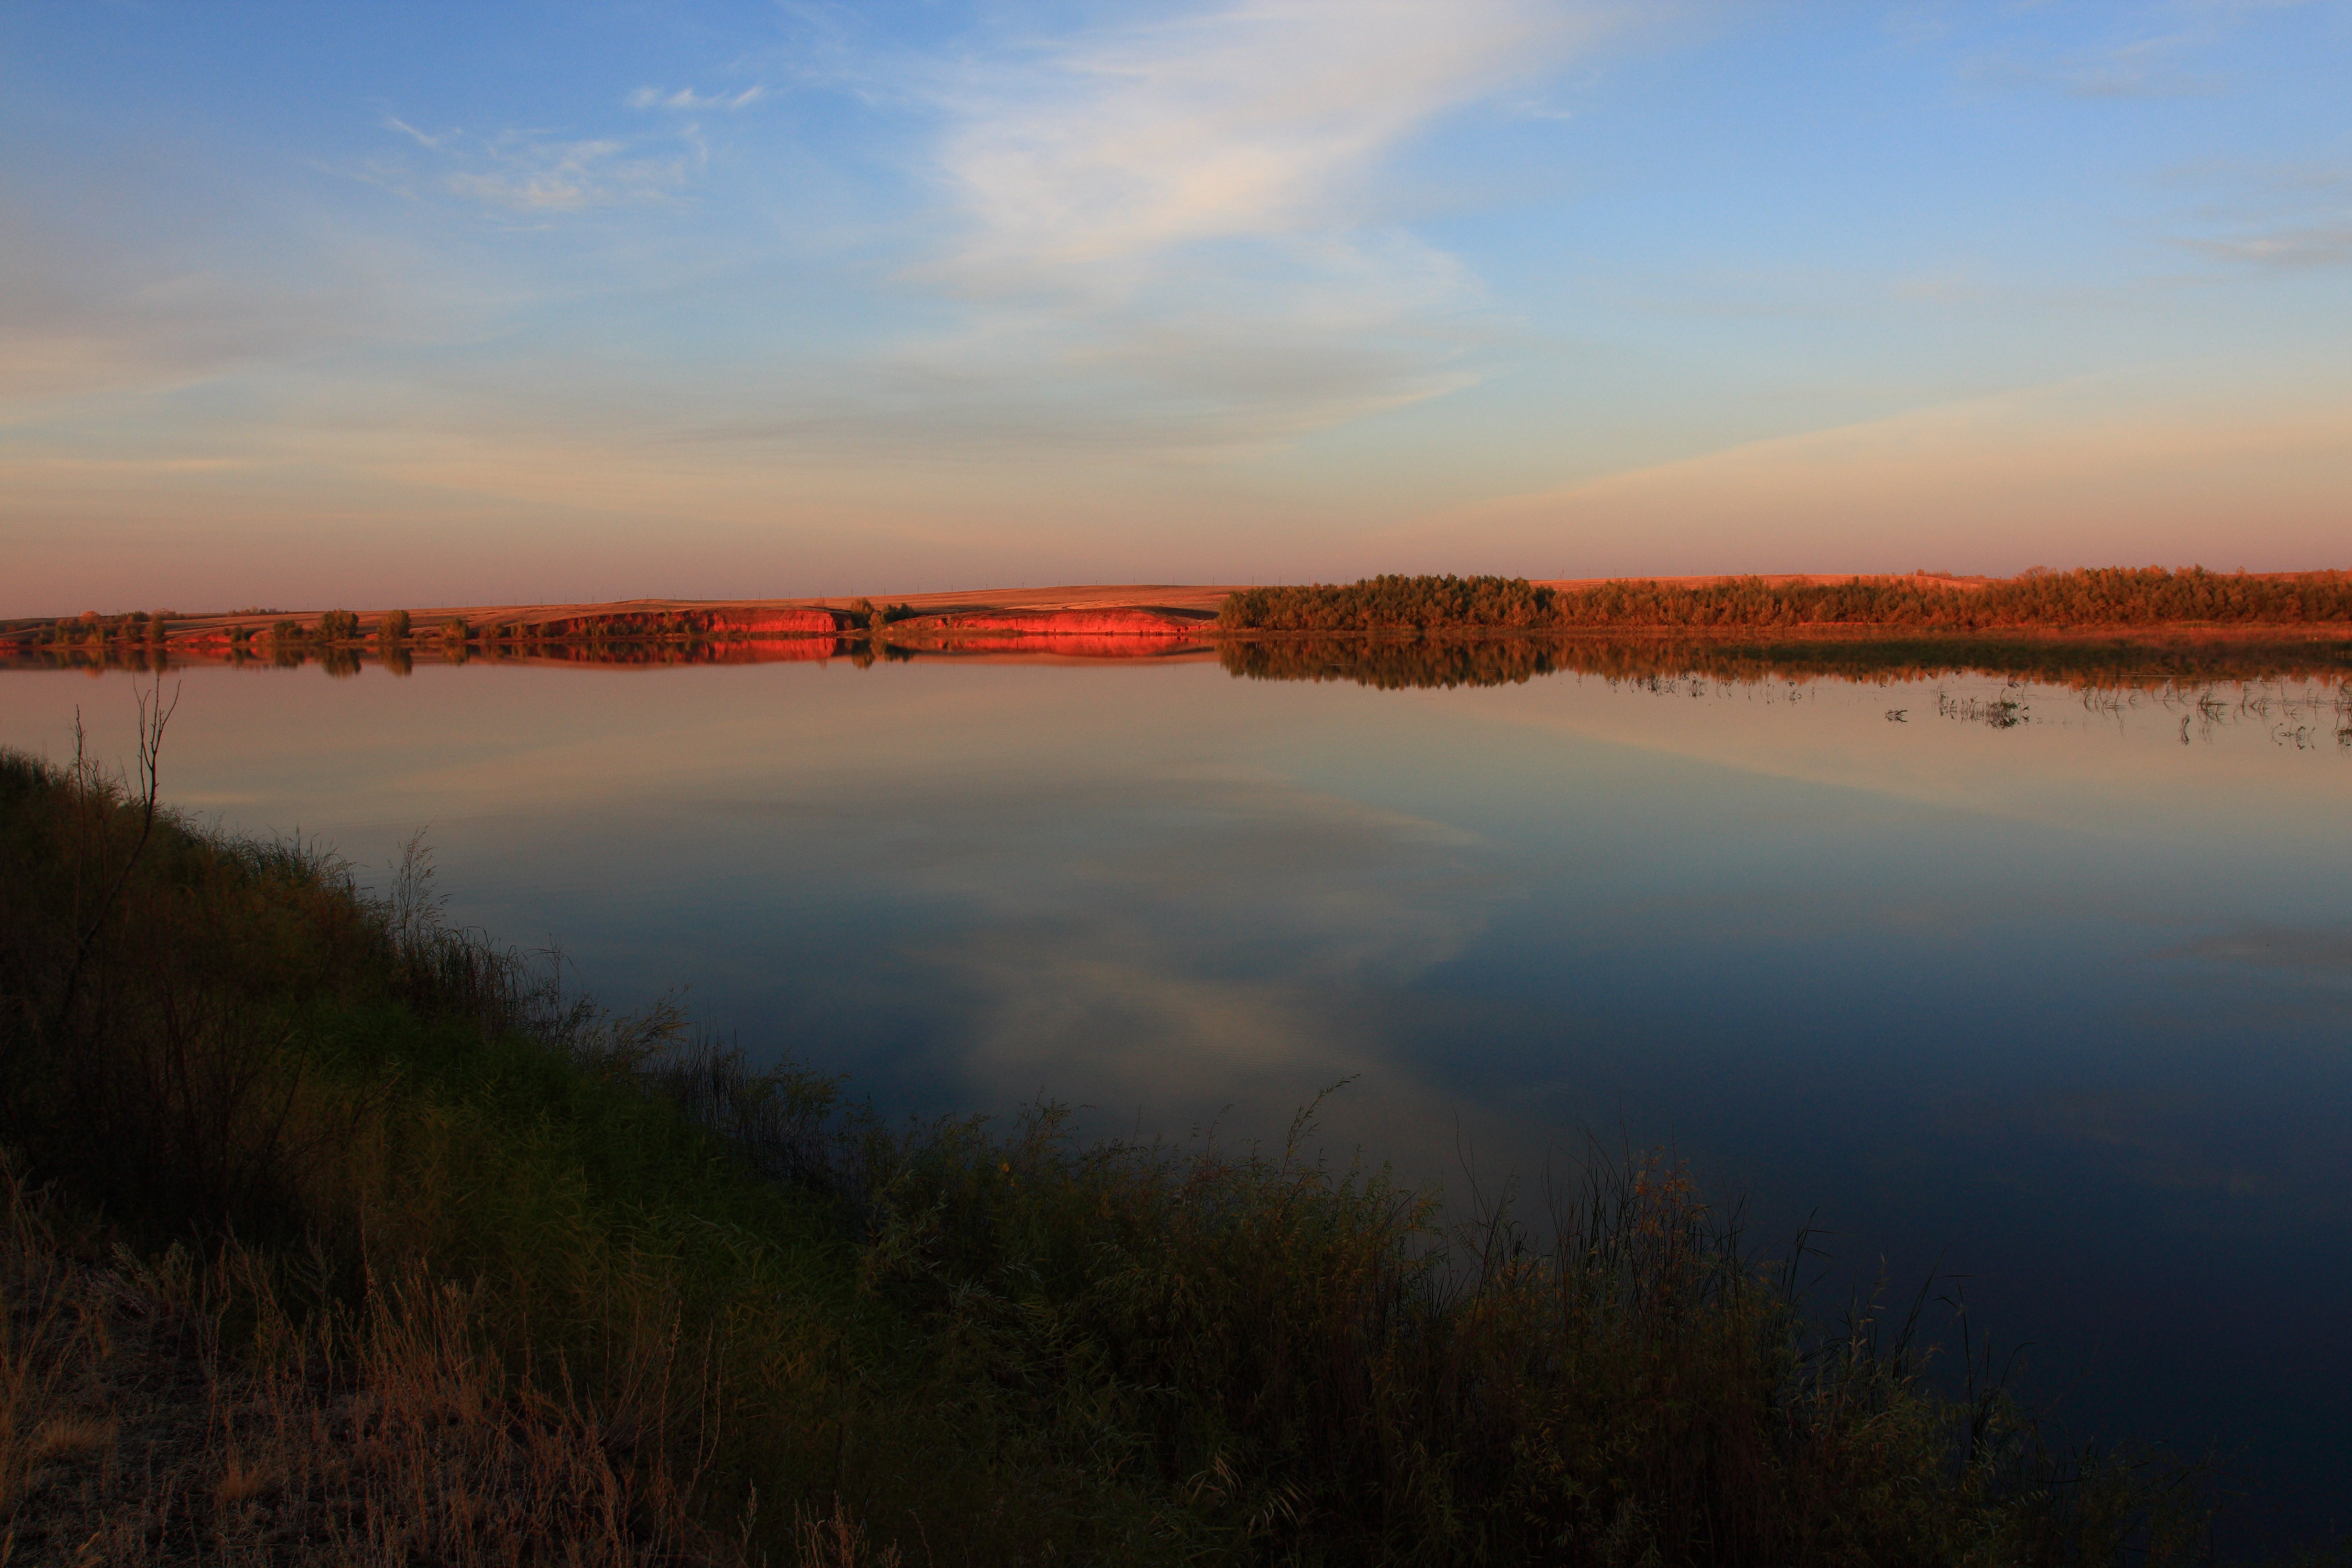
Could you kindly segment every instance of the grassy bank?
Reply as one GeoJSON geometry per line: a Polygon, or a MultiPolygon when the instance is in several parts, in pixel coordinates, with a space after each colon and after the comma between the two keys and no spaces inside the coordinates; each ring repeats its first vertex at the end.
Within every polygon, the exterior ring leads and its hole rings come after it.
{"type": "Polygon", "coordinates": [[[1864,577],[1842,583],[1772,582],[1752,576],[1691,587],[1643,580],[1614,581],[1569,591],[1499,577],[1381,576],[1349,584],[1256,587],[1230,596],[1217,624],[1227,631],[1340,633],[1584,630],[1664,628],[1696,630],[1864,627],[1971,633],[2020,629],[2147,628],[2191,626],[2352,627],[2352,574],[2339,571],[2256,576],[2205,571],[2113,568],[2032,574],[1975,585],[1923,577],[1864,577]]]}
{"type": "Polygon", "coordinates": [[[2052,1458],[1996,1390],[1959,1401],[1937,1394],[1904,1312],[1818,1323],[1676,1170],[1651,1160],[1602,1164],[1535,1219],[1502,1213],[1444,1230],[1427,1198],[1303,1154],[1078,1142],[1049,1107],[1006,1122],[886,1126],[805,1072],[755,1072],[662,1009],[619,1018],[566,996],[527,961],[440,923],[427,864],[413,856],[374,893],[323,850],[209,834],[158,803],[153,722],[130,779],[0,752],[0,1141],[6,1147],[0,1245],[0,1561],[212,1562],[368,1563],[1996,1564],[2198,1561],[2193,1500],[2126,1464],[2052,1458]]]}

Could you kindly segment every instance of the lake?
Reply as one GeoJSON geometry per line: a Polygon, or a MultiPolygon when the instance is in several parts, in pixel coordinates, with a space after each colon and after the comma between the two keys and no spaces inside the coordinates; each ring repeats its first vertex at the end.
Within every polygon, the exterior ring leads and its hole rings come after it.
{"type": "MultiPolygon", "coordinates": [[[[1081,1105],[1089,1130],[1273,1141],[1320,1090],[1319,1144],[1466,1195],[1573,1163],[1589,1143],[1672,1150],[1769,1246],[1813,1217],[1817,1303],[1834,1311],[1850,1289],[1966,1298],[1974,1329],[2023,1352],[2019,1384],[2067,1436],[2236,1454],[2234,1533],[2277,1542],[2352,1519],[2352,716],[2335,680],[2282,678],[2190,689],[2010,682],[1997,676],[1617,675],[1559,668],[1517,683],[1423,688],[1240,678],[1213,657],[1108,661],[928,658],[614,669],[493,661],[326,679],[319,668],[184,668],[163,764],[166,797],[233,830],[315,837],[373,872],[425,827],[454,920],[564,955],[579,984],[622,1006],[683,986],[689,1008],[751,1049],[842,1073],[888,1112],[1004,1111],[1041,1094],[1081,1105]]],[[[0,671],[0,744],[68,755],[78,707],[100,756],[129,757],[134,706],[127,674],[0,671]]]]}

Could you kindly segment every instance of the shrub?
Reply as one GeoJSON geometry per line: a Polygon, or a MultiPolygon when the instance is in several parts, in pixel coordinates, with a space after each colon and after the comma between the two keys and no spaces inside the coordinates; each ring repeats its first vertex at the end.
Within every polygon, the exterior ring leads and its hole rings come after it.
{"type": "Polygon", "coordinates": [[[379,644],[388,647],[403,642],[411,635],[411,618],[408,611],[396,609],[386,612],[380,620],[376,634],[379,644]]]}

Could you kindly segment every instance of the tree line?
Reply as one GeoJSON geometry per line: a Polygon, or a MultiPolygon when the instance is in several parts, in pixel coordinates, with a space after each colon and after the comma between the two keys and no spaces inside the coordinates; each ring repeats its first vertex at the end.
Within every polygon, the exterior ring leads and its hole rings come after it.
{"type": "Polygon", "coordinates": [[[1343,633],[1575,630],[1614,627],[1747,628],[1837,626],[1968,631],[2004,628],[2145,627],[2189,624],[2307,626],[2352,624],[2352,572],[2256,575],[2188,569],[2116,567],[2034,573],[1975,587],[1932,577],[1859,577],[1842,582],[1771,581],[1752,575],[1692,586],[1634,579],[1564,591],[1518,578],[1385,575],[1345,584],[1265,586],[1236,592],[1223,605],[1217,625],[1225,630],[1343,633]]]}

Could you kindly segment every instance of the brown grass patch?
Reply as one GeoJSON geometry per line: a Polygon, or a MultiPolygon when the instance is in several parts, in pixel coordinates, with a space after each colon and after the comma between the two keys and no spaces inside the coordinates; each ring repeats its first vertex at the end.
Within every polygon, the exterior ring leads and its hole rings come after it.
{"type": "MultiPolygon", "coordinates": [[[[201,1268],[176,1253],[159,1268],[58,1233],[50,1204],[9,1177],[0,1263],[6,1340],[0,1363],[0,1563],[356,1565],[574,1563],[583,1565],[728,1563],[741,1554],[702,1536],[658,1454],[639,1456],[630,1416],[599,1421],[478,1352],[470,1294],[415,1279],[373,1291],[363,1316],[330,1326],[299,1323],[260,1289],[261,1262],[232,1245],[201,1268]],[[223,1321],[233,1313],[259,1315],[247,1336],[258,1353],[241,1359],[222,1352],[223,1321]]],[[[886,1564],[845,1518],[806,1534],[813,1563],[886,1564]]]]}

